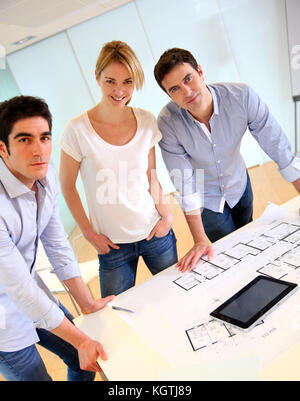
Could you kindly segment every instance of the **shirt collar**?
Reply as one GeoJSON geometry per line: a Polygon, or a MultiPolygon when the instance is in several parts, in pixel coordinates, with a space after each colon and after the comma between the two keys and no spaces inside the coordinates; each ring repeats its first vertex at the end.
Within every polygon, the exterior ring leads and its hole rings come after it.
{"type": "Polygon", "coordinates": [[[213,86],[211,85],[207,85],[208,88],[211,93],[213,100],[213,104],[214,110],[213,115],[218,115],[219,113],[219,104],[217,95],[215,90],[213,86]]]}
{"type": "MultiPolygon", "coordinates": [[[[0,181],[3,185],[8,194],[11,198],[15,198],[29,192],[31,192],[31,190],[12,174],[10,170],[7,167],[1,157],[0,158],[0,181]]],[[[44,188],[48,183],[48,180],[47,177],[44,178],[38,181],[44,188]]]]}

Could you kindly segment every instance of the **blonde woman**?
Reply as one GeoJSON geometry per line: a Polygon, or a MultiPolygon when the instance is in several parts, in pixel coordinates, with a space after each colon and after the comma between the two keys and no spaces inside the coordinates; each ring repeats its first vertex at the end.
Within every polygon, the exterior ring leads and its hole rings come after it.
{"type": "Polygon", "coordinates": [[[60,179],[63,194],[71,212],[86,239],[97,249],[100,263],[100,284],[102,297],[111,294],[118,294],[133,286],[135,281],[138,258],[142,256],[151,273],[155,274],[177,262],[176,238],[171,228],[173,219],[168,206],[164,199],[155,171],[155,146],[161,138],[155,118],[151,113],[142,109],[128,106],[134,90],[142,87],[144,79],[143,71],[134,52],[125,42],[113,41],[103,46],[97,61],[95,75],[103,96],[96,106],[69,121],[62,136],[61,147],[60,179]],[[80,170],[89,210],[88,219],[75,185],[80,170]]]}

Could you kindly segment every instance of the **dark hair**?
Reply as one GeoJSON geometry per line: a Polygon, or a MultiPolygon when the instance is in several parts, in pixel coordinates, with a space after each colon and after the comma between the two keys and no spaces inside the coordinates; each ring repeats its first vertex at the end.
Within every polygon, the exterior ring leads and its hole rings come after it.
{"type": "Polygon", "coordinates": [[[8,141],[8,137],[12,130],[14,124],[21,119],[38,116],[43,117],[47,121],[49,126],[50,132],[52,128],[52,116],[49,110],[48,106],[44,100],[36,97],[20,95],[0,103],[0,140],[4,142],[9,153],[8,141]]]}
{"type": "Polygon", "coordinates": [[[196,60],[192,54],[188,51],[183,49],[177,48],[173,48],[164,52],[155,66],[154,71],[154,75],[157,82],[162,89],[167,92],[162,85],[162,81],[167,73],[171,71],[177,64],[188,63],[198,72],[198,64],[196,60]]]}

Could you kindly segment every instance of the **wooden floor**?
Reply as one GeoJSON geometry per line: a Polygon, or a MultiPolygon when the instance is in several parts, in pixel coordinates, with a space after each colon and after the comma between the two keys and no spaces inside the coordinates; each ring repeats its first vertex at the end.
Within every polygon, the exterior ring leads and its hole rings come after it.
{"type": "MultiPolygon", "coordinates": [[[[268,202],[270,201],[279,205],[289,200],[298,195],[294,187],[283,179],[277,170],[276,166],[273,162],[269,162],[262,165],[248,169],[251,180],[254,194],[254,218],[259,217],[263,212],[268,202]]],[[[186,221],[180,208],[170,196],[170,206],[174,215],[174,224],[173,228],[177,238],[178,254],[180,259],[192,246],[192,238],[189,232],[186,221]]],[[[56,356],[40,347],[38,347],[50,375],[56,381],[61,381],[66,380],[66,368],[63,362],[56,356]]],[[[76,240],[76,245],[79,261],[82,262],[97,258],[97,253],[87,241],[81,237],[76,240]]],[[[151,276],[151,275],[141,259],[138,266],[137,283],[139,283],[151,276]]],[[[67,295],[65,294],[56,294],[60,301],[76,316],[76,312],[67,295]]],[[[91,284],[91,287],[94,297],[100,297],[99,279],[94,279],[91,284]]],[[[76,228],[70,237],[70,241],[79,234],[78,228],[76,228]]],[[[101,377],[97,373],[96,380],[101,380],[101,377]]],[[[4,379],[0,375],[0,380],[4,379]]]]}

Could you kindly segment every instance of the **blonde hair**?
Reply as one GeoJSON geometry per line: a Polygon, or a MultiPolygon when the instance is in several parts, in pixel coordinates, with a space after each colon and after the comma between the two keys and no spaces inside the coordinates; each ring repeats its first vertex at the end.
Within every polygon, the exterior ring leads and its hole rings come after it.
{"type": "Polygon", "coordinates": [[[105,44],[101,50],[96,63],[96,73],[99,77],[101,73],[110,63],[114,62],[118,62],[122,64],[127,68],[131,75],[137,90],[141,89],[143,85],[144,81],[144,74],[140,63],[134,52],[125,42],[119,41],[112,41],[105,44]]]}

